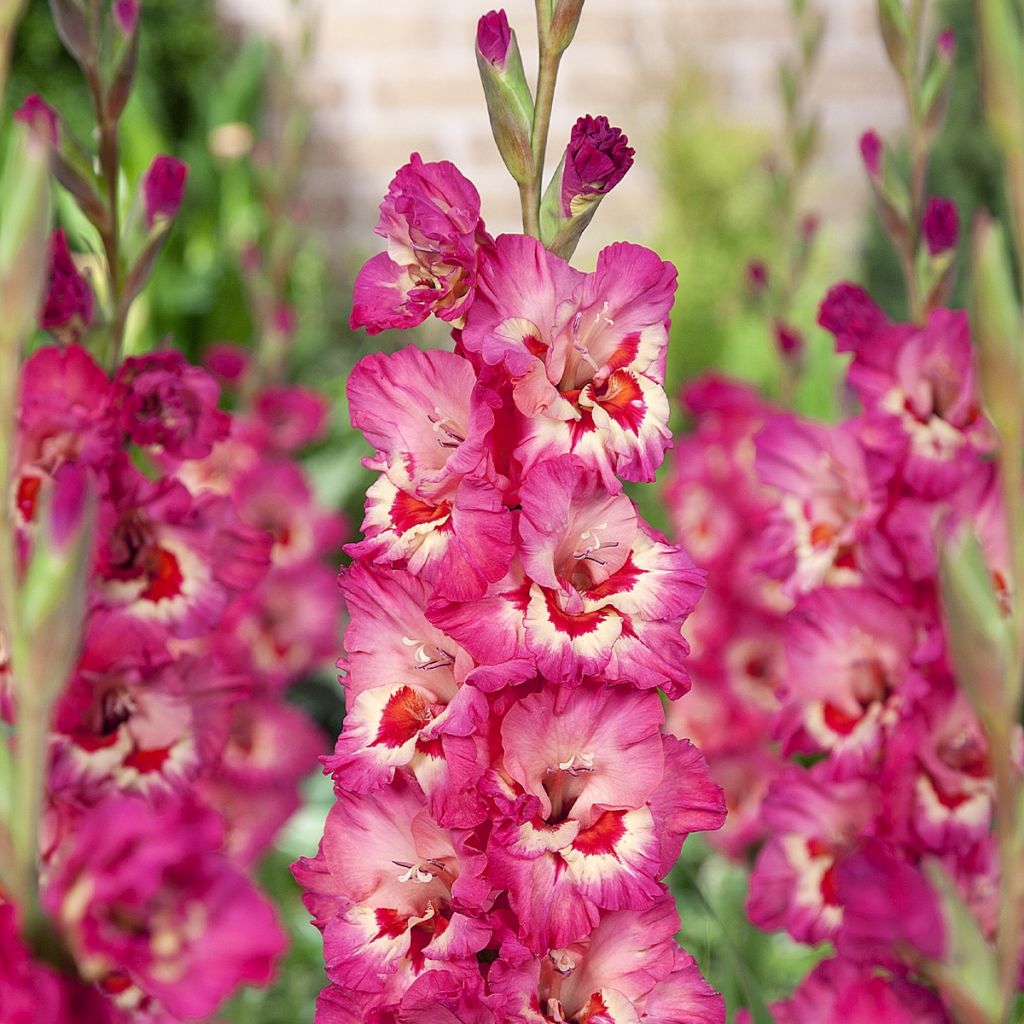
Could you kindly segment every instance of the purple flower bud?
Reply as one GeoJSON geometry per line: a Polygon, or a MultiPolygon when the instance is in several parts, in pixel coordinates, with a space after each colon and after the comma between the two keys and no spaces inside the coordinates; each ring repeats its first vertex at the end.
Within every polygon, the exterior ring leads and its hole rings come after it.
{"type": "Polygon", "coordinates": [[[755,294],[759,294],[764,291],[767,287],[769,279],[769,272],[765,263],[760,260],[751,260],[747,265],[746,274],[748,285],[751,291],[755,294]]]}
{"type": "Polygon", "coordinates": [[[57,230],[50,238],[51,259],[49,285],[40,318],[40,325],[43,329],[57,331],[66,336],[65,340],[76,341],[83,330],[91,324],[93,315],[93,296],[89,284],[76,268],[69,250],[64,230],[57,230]]]}
{"type": "Polygon", "coordinates": [[[25,124],[34,130],[40,130],[44,131],[52,144],[56,146],[58,142],[58,132],[59,120],[56,111],[51,107],[35,92],[26,97],[21,107],[13,113],[14,120],[25,124]]]}
{"type": "Polygon", "coordinates": [[[186,164],[170,156],[158,155],[142,179],[142,188],[147,225],[152,228],[157,218],[173,218],[181,206],[188,169],[186,164]]]}
{"type": "Polygon", "coordinates": [[[797,359],[802,355],[805,345],[803,337],[797,329],[777,319],[774,324],[774,331],[777,345],[780,352],[785,359],[797,359]]]}
{"type": "Polygon", "coordinates": [[[139,0],[115,0],[113,11],[115,19],[120,29],[126,36],[131,34],[135,31],[138,21],[140,6],[139,0]]]}
{"type": "Polygon", "coordinates": [[[955,53],[957,41],[955,32],[951,29],[947,28],[940,33],[937,39],[937,50],[940,57],[946,61],[951,61],[955,53]]]}
{"type": "Polygon", "coordinates": [[[816,236],[820,226],[820,220],[818,214],[811,212],[803,216],[800,226],[801,235],[804,241],[810,242],[816,236]]]}
{"type": "Polygon", "coordinates": [[[953,249],[958,244],[960,227],[958,211],[955,202],[947,198],[934,196],[929,198],[922,223],[922,232],[930,254],[934,257],[953,249]]]}
{"type": "Polygon", "coordinates": [[[511,39],[511,31],[505,10],[489,11],[479,19],[477,33],[477,46],[481,54],[487,61],[502,69],[506,66],[511,39]]]}
{"type": "Polygon", "coordinates": [[[873,131],[868,131],[861,136],[859,145],[862,158],[869,175],[875,179],[880,178],[883,146],[879,136],[873,131]]]}
{"type": "Polygon", "coordinates": [[[628,139],[619,128],[611,126],[606,117],[586,115],[575,123],[565,155],[561,192],[563,216],[572,216],[580,211],[573,206],[608,193],[622,178],[633,164],[634,151],[628,144],[628,139]]]}

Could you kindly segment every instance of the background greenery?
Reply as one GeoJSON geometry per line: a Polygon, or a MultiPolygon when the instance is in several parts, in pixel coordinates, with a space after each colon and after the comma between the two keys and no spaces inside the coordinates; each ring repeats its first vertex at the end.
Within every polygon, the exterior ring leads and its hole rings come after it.
{"type": "MultiPolygon", "coordinates": [[[[321,498],[358,524],[367,477],[357,463],[365,445],[348,429],[343,387],[349,368],[366,349],[380,347],[381,340],[352,336],[347,327],[351,268],[330,268],[322,239],[301,215],[301,204],[268,204],[278,185],[274,154],[287,120],[275,115],[272,99],[288,82],[288,68],[265,42],[231,39],[216,19],[213,0],[145,0],[138,84],[123,121],[124,166],[130,192],[156,152],[172,153],[191,166],[186,201],[131,330],[130,346],[143,351],[168,335],[195,359],[217,340],[258,345],[260,326],[240,254],[254,241],[270,252],[282,245],[289,256],[284,295],[296,311],[298,325],[289,365],[291,378],[320,388],[332,405],[331,433],[306,459],[321,498]],[[224,125],[242,126],[259,143],[253,150],[230,158],[213,153],[211,134],[224,125]]],[[[674,93],[657,160],[664,190],[659,235],[646,241],[678,265],[683,285],[673,319],[667,382],[671,396],[694,374],[713,369],[749,380],[770,395],[776,392],[782,368],[765,317],[749,299],[745,270],[750,260],[774,258],[773,193],[763,159],[775,142],[761,132],[729,125],[715,116],[701,80],[686,74],[674,93]]],[[[766,1004],[787,994],[823,951],[810,951],[751,927],[743,912],[748,870],[713,856],[699,839],[690,839],[670,883],[681,904],[682,939],[733,1009],[749,1004],[762,1022],[766,1004]]],[[[260,1024],[311,1020],[314,997],[324,981],[320,938],[310,925],[286,866],[300,854],[313,854],[331,798],[330,781],[315,777],[308,782],[306,803],[260,871],[293,935],[293,947],[273,990],[243,992],[222,1016],[230,1022],[260,1024]]],[[[929,188],[957,200],[965,227],[980,206],[1005,214],[997,159],[980,117],[970,0],[944,0],[941,18],[959,34],[953,103],[933,161],[929,188]]],[[[56,38],[46,0],[31,0],[15,51],[9,96],[16,105],[28,92],[39,91],[82,137],[91,119],[78,71],[56,38]]],[[[829,252],[818,252],[795,299],[792,319],[807,337],[807,369],[793,403],[806,414],[827,418],[835,413],[840,365],[828,336],[814,325],[817,306],[828,285],[829,252]]],[[[894,317],[902,314],[901,280],[895,258],[871,214],[860,266],[851,270],[894,317]]],[[[343,706],[337,683],[328,674],[299,687],[296,696],[333,735],[339,730],[343,706]]],[[[633,493],[655,525],[667,526],[656,487],[639,487],[633,493]]],[[[93,243],[68,204],[59,213],[80,250],[93,243]]],[[[959,283],[955,301],[963,303],[963,281],[959,283]]]]}

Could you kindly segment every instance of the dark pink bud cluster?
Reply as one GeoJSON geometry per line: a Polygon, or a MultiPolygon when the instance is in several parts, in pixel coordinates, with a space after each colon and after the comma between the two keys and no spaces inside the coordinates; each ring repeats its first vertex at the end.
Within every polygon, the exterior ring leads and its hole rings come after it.
{"type": "MultiPolygon", "coordinates": [[[[341,577],[349,614],[342,666],[348,716],[332,757],[325,761],[337,794],[317,856],[294,865],[315,923],[323,932],[329,986],[321,996],[317,1020],[326,1024],[345,1012],[366,1021],[471,1020],[482,1024],[629,1021],[722,1023],[725,1008],[673,940],[679,921],[664,879],[688,833],[722,825],[723,798],[697,748],[666,733],[659,688],[675,699],[688,689],[682,626],[704,589],[704,573],[641,519],[621,480],[652,480],[670,440],[663,373],[676,271],[646,248],[622,243],[604,249],[592,274],[581,273],[528,236],[469,234],[479,210],[456,226],[450,206],[441,220],[434,196],[477,195],[452,166],[414,163],[399,172],[385,205],[390,211],[427,211],[439,230],[430,253],[455,254],[473,277],[460,287],[455,352],[407,349],[363,358],[347,383],[351,417],[374,451],[364,464],[378,474],[367,494],[363,540],[346,548],[353,560],[341,577]]],[[[362,324],[409,323],[410,294],[401,287],[367,290],[366,270],[357,291],[362,324]]],[[[432,275],[438,301],[456,294],[432,268],[398,264],[412,219],[402,219],[389,236],[388,273],[432,275]]],[[[455,322],[448,304],[432,311],[455,322]]]]}
{"type": "MultiPolygon", "coordinates": [[[[58,554],[79,532],[88,496],[98,495],[96,538],[89,563],[87,611],[81,654],[54,711],[47,751],[42,902],[79,968],[75,983],[32,964],[14,936],[14,909],[0,902],[0,946],[15,944],[0,969],[0,1000],[5,1020],[22,1021],[20,1005],[57,1006],[49,1020],[132,1021],[207,1019],[240,984],[268,981],[285,940],[270,905],[247,873],[298,803],[298,783],[312,769],[324,742],[318,730],[283,698],[288,685],[323,661],[335,648],[340,595],[323,555],[341,546],[343,524],[318,508],[293,453],[318,434],[326,411],[320,399],[294,388],[257,394],[250,411],[233,418],[218,409],[219,388],[213,377],[171,350],[130,358],[110,378],[81,346],[40,348],[23,366],[19,393],[17,451],[12,494],[22,567],[41,544],[58,554]]],[[[3,714],[18,729],[20,715],[2,650],[3,714]]]]}
{"type": "Polygon", "coordinates": [[[950,656],[939,599],[938,552],[943,532],[969,520],[979,532],[987,567],[998,590],[1006,588],[1008,552],[990,427],[981,411],[967,319],[961,312],[937,309],[923,325],[892,324],[861,288],[841,283],[828,294],[818,319],[852,357],[846,383],[862,409],[834,426],[774,411],[737,385],[710,381],[686,396],[697,419],[696,433],[682,444],[670,492],[677,534],[711,576],[712,585],[694,620],[693,692],[673,723],[705,746],[731,808],[727,850],[739,856],[761,841],[750,885],[748,912],[755,923],[808,944],[832,942],[837,955],[813,971],[793,999],[773,1009],[777,1020],[799,1024],[828,1019],[938,1024],[951,1019],[939,998],[918,980],[921,962],[944,963],[953,953],[939,894],[923,865],[938,859],[985,937],[993,937],[997,913],[992,824],[994,787],[985,734],[963,694],[950,656]]]}
{"type": "Polygon", "coordinates": [[[929,252],[934,258],[955,248],[959,240],[960,228],[959,216],[956,203],[946,197],[929,197],[922,223],[922,233],[929,252]]]}

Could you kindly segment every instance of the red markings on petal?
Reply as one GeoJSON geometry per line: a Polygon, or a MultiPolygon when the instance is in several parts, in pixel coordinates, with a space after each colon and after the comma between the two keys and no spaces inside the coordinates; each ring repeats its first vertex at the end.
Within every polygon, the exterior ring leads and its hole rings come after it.
{"type": "Polygon", "coordinates": [[[636,568],[630,553],[625,564],[605,581],[585,591],[584,595],[587,599],[596,600],[631,591],[644,571],[636,568]]]}
{"type": "Polygon", "coordinates": [[[556,592],[545,589],[544,594],[549,621],[555,629],[573,639],[595,632],[610,614],[608,610],[604,608],[576,614],[570,614],[558,606],[556,592]]]}
{"type": "Polygon", "coordinates": [[[390,514],[398,532],[403,533],[418,526],[444,519],[450,515],[451,508],[449,502],[443,502],[437,505],[433,505],[423,501],[403,491],[398,491],[392,503],[390,514]]]}
{"type": "Polygon", "coordinates": [[[540,359],[544,359],[550,347],[544,343],[537,337],[533,335],[525,335],[522,340],[524,346],[530,354],[540,359]]]}
{"type": "Polygon", "coordinates": [[[178,560],[174,554],[162,548],[157,548],[152,552],[149,568],[149,584],[139,597],[155,602],[181,595],[184,578],[178,560]]]}
{"type": "Polygon", "coordinates": [[[631,364],[638,354],[640,343],[640,332],[634,332],[624,337],[610,357],[606,364],[611,371],[617,371],[631,364]]]}
{"type": "Polygon", "coordinates": [[[141,774],[147,774],[160,771],[170,756],[169,748],[156,748],[149,750],[135,749],[125,760],[125,765],[136,770],[141,774]]]}
{"type": "Polygon", "coordinates": [[[374,940],[386,937],[393,938],[400,936],[407,930],[409,917],[400,913],[396,910],[389,908],[378,908],[373,912],[379,931],[373,936],[374,940]]]}
{"type": "Polygon", "coordinates": [[[584,855],[600,855],[615,854],[616,845],[626,832],[624,820],[625,811],[605,811],[590,828],[580,832],[572,843],[572,847],[584,855]]]}
{"type": "Polygon", "coordinates": [[[861,721],[862,715],[850,715],[832,704],[826,704],[823,709],[823,719],[828,728],[841,735],[849,735],[861,721]]]}
{"type": "Polygon", "coordinates": [[[31,475],[24,475],[19,479],[15,499],[16,506],[24,522],[30,522],[34,519],[38,497],[42,481],[42,477],[31,475]]]}
{"type": "Polygon", "coordinates": [[[601,388],[594,387],[594,401],[623,429],[638,435],[646,410],[646,406],[640,386],[633,374],[621,370],[612,374],[601,388]]]}
{"type": "Polygon", "coordinates": [[[375,738],[369,746],[383,745],[391,748],[401,747],[416,735],[430,718],[429,705],[418,692],[407,686],[403,686],[389,698],[381,714],[380,724],[375,738]]]}

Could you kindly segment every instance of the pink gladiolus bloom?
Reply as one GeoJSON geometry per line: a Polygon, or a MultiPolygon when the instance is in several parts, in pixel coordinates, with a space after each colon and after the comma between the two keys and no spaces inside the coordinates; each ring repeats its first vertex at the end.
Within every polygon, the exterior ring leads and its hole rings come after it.
{"type": "MultiPolygon", "coordinates": [[[[926,989],[903,978],[880,975],[874,970],[841,958],[825,960],[809,974],[791,999],[770,1008],[776,1024],[820,1024],[824,1020],[840,1020],[848,1024],[944,1024],[952,1024],[939,999],[926,989]]],[[[743,1024],[749,1024],[749,1016],[743,1010],[738,1020],[743,1024]]]]}
{"type": "Polygon", "coordinates": [[[827,777],[824,763],[807,772],[792,768],[773,783],[762,810],[769,830],[769,839],[761,851],[751,878],[747,910],[752,922],[768,930],[785,928],[796,941],[816,943],[835,936],[843,921],[844,909],[837,882],[837,866],[852,850],[857,838],[870,822],[879,798],[869,784],[860,779],[838,784],[827,777]]]}
{"type": "Polygon", "coordinates": [[[112,798],[91,809],[78,821],[65,850],[60,851],[43,894],[44,906],[66,935],[82,975],[113,991],[134,990],[136,1004],[185,1020],[205,1019],[241,983],[268,983],[285,940],[269,904],[260,897],[244,875],[218,852],[222,837],[218,816],[193,804],[173,805],[161,813],[131,798],[112,798]]]}
{"type": "Polygon", "coordinates": [[[482,257],[480,291],[461,337],[465,349],[493,365],[503,364],[512,378],[515,404],[524,421],[515,454],[525,472],[540,462],[571,451],[600,472],[606,489],[620,490],[618,478],[651,481],[669,443],[668,404],[662,389],[670,310],[675,297],[676,269],[641,246],[619,243],[602,250],[594,274],[582,274],[526,236],[504,235],[482,257]]]}
{"type": "Polygon", "coordinates": [[[418,154],[413,154],[409,163],[398,171],[381,206],[376,233],[387,240],[387,251],[366,262],[355,282],[354,304],[350,320],[352,328],[365,327],[371,335],[389,328],[408,328],[420,324],[431,314],[459,326],[474,298],[479,248],[490,241],[480,215],[480,198],[474,186],[450,162],[424,163],[418,154]]]}

